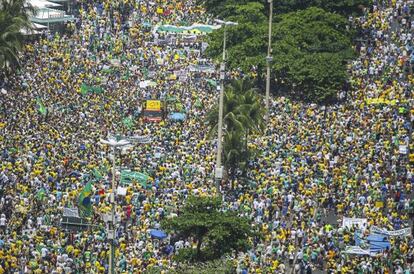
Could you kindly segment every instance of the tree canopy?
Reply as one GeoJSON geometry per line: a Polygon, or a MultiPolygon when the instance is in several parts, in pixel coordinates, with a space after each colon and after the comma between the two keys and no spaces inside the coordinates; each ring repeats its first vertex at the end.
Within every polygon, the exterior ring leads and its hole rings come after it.
{"type": "MultiPolygon", "coordinates": [[[[285,90],[292,98],[321,103],[329,102],[335,99],[336,94],[347,78],[346,67],[347,60],[354,57],[351,40],[353,33],[347,26],[347,19],[339,14],[328,12],[320,8],[312,7],[276,16],[273,24],[272,35],[272,79],[276,81],[278,89],[285,90]]],[[[227,63],[230,69],[240,69],[244,72],[257,78],[259,83],[263,84],[262,80],[265,75],[265,58],[267,51],[268,21],[263,12],[264,8],[263,4],[258,2],[250,2],[235,8],[234,14],[227,19],[238,22],[239,26],[232,26],[227,29],[227,63]]],[[[211,34],[207,53],[212,57],[218,59],[222,50],[223,30],[211,34]]]]}
{"type": "MultiPolygon", "coordinates": [[[[267,36],[266,31],[266,17],[264,14],[264,4],[257,2],[250,2],[244,5],[235,5],[231,16],[226,17],[226,20],[234,21],[239,23],[239,25],[228,27],[227,32],[227,42],[229,46],[227,52],[227,62],[230,68],[240,68],[245,71],[249,71],[251,67],[260,64],[264,65],[265,61],[266,47],[267,36]]],[[[207,49],[207,54],[211,56],[219,57],[222,52],[224,29],[222,28],[217,31],[212,33],[209,40],[209,46],[207,49]]]]}
{"type": "MultiPolygon", "coordinates": [[[[361,13],[363,8],[372,4],[372,0],[339,0],[335,1],[331,0],[274,0],[273,2],[275,14],[282,14],[306,9],[310,7],[318,7],[326,10],[327,11],[338,13],[346,16],[348,15],[361,13]]],[[[203,3],[207,11],[211,14],[217,17],[226,18],[232,15],[236,6],[243,5],[250,3],[268,4],[267,0],[258,1],[260,0],[199,0],[200,3],[203,3]]],[[[263,14],[267,16],[268,14],[268,9],[263,10],[263,14]]]]}
{"type": "Polygon", "coordinates": [[[305,10],[286,14],[281,17],[279,22],[275,24],[273,49],[273,66],[275,78],[278,79],[278,84],[287,88],[296,99],[301,99],[320,103],[325,102],[329,102],[335,98],[336,93],[346,80],[346,61],[354,56],[351,41],[351,34],[346,31],[346,20],[341,16],[336,14],[330,13],[318,8],[310,8],[305,10]]]}
{"type": "Polygon", "coordinates": [[[327,11],[338,13],[343,15],[347,15],[359,13],[362,11],[362,8],[368,6],[373,1],[369,0],[339,0],[335,1],[329,0],[275,0],[274,3],[275,9],[275,13],[281,14],[306,9],[310,7],[318,7],[326,10],[327,11]]]}
{"type": "Polygon", "coordinates": [[[0,69],[9,70],[19,65],[18,53],[22,49],[24,37],[21,32],[22,29],[31,29],[31,25],[29,19],[29,13],[33,12],[33,8],[28,4],[26,0],[0,0],[0,69]]]}
{"type": "MultiPolygon", "coordinates": [[[[238,169],[244,169],[251,155],[251,151],[248,150],[247,143],[249,135],[253,133],[261,133],[264,128],[264,110],[262,101],[260,96],[258,95],[259,91],[253,87],[253,82],[249,79],[232,80],[225,88],[223,104],[224,145],[223,145],[224,165],[230,176],[238,169]]],[[[211,128],[211,135],[217,132],[218,124],[218,105],[215,105],[208,114],[207,120],[211,128]]]]}
{"type": "Polygon", "coordinates": [[[221,211],[222,205],[221,197],[200,197],[190,196],[183,209],[177,217],[170,219],[164,220],[161,225],[165,229],[176,234],[178,238],[189,240],[193,239],[197,242],[197,246],[195,250],[191,248],[185,248],[179,251],[176,259],[180,261],[202,261],[218,259],[224,255],[232,251],[246,251],[249,247],[249,239],[253,234],[248,219],[238,216],[237,212],[229,211],[221,211]]]}

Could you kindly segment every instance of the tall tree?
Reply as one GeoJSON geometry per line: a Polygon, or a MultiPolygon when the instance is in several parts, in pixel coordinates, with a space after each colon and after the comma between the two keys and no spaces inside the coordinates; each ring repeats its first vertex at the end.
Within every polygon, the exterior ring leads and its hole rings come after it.
{"type": "Polygon", "coordinates": [[[327,12],[318,8],[310,8],[305,10],[291,13],[281,16],[280,22],[275,25],[273,50],[274,61],[273,66],[275,78],[279,80],[278,85],[286,88],[290,91],[292,96],[302,100],[311,101],[320,103],[327,102],[334,100],[337,92],[346,80],[346,61],[354,57],[351,42],[351,33],[346,31],[346,26],[347,22],[345,18],[339,15],[327,12]]]}
{"type": "Polygon", "coordinates": [[[0,68],[9,71],[19,65],[19,59],[18,55],[23,46],[24,37],[21,32],[22,29],[31,30],[31,24],[29,18],[30,14],[34,12],[33,7],[25,0],[0,0],[0,68]]]}
{"type": "MultiPolygon", "coordinates": [[[[240,25],[227,28],[227,63],[230,68],[239,68],[247,73],[254,67],[258,67],[263,68],[265,64],[267,28],[266,22],[267,18],[264,14],[265,9],[263,4],[258,2],[250,2],[243,5],[231,5],[232,13],[228,16],[225,19],[236,22],[240,25]]],[[[207,54],[217,59],[221,58],[223,42],[223,27],[217,31],[211,34],[209,40],[209,46],[207,49],[207,54]]]]}
{"type": "Polygon", "coordinates": [[[186,261],[202,261],[218,259],[224,255],[233,251],[246,251],[249,247],[249,237],[254,235],[251,227],[247,219],[238,216],[237,212],[229,211],[221,211],[222,205],[221,197],[197,197],[191,196],[188,199],[182,211],[177,217],[162,221],[162,227],[168,231],[176,234],[178,238],[188,240],[193,239],[197,242],[196,249],[187,249],[181,250],[178,256],[179,260],[186,261]]]}
{"type": "MultiPolygon", "coordinates": [[[[351,41],[353,34],[347,27],[348,21],[341,15],[328,12],[322,9],[313,7],[308,9],[277,16],[273,27],[272,40],[273,62],[272,79],[277,81],[277,87],[296,99],[317,102],[328,102],[334,100],[336,93],[346,80],[346,61],[354,57],[351,41]]],[[[260,10],[258,3],[249,3],[250,10],[255,10],[255,14],[244,15],[244,13],[236,14],[234,19],[239,20],[239,26],[227,29],[229,40],[228,38],[227,50],[229,59],[228,64],[231,69],[241,68],[246,73],[256,70],[258,78],[264,77],[264,72],[267,37],[267,22],[260,14],[260,10]],[[245,18],[253,15],[257,23],[253,25],[245,18]]],[[[210,48],[207,52],[214,58],[220,58],[219,50],[222,37],[217,33],[210,36],[210,48]]],[[[239,8],[245,10],[242,4],[239,8]]]]}
{"type": "Polygon", "coordinates": [[[316,7],[324,9],[327,11],[338,13],[347,16],[353,14],[357,14],[362,12],[363,8],[369,6],[372,2],[372,0],[335,0],[337,1],[329,0],[275,0],[274,3],[276,13],[281,14],[300,10],[304,10],[311,7],[316,7]]]}
{"type": "MultiPolygon", "coordinates": [[[[230,177],[234,177],[235,172],[239,169],[244,170],[251,154],[247,147],[248,138],[250,134],[254,133],[259,134],[264,130],[264,110],[261,98],[258,94],[258,90],[254,88],[252,82],[248,79],[242,79],[240,80],[233,80],[230,84],[226,86],[224,96],[223,107],[224,140],[223,147],[224,165],[230,177]]],[[[211,127],[210,136],[217,132],[218,124],[218,105],[215,105],[207,116],[207,120],[211,127]]]]}
{"type": "Polygon", "coordinates": [[[235,6],[242,5],[243,5],[250,2],[258,2],[254,0],[198,0],[199,3],[203,5],[208,13],[221,18],[227,18],[227,17],[232,15],[233,10],[235,6]]]}
{"type": "MultiPolygon", "coordinates": [[[[335,0],[337,1],[329,0],[274,0],[274,14],[282,14],[306,9],[312,7],[316,7],[324,9],[327,11],[341,14],[347,16],[353,14],[357,14],[361,13],[364,7],[367,7],[372,4],[373,0],[335,0]]],[[[267,0],[199,0],[199,3],[203,4],[207,11],[209,13],[217,17],[226,18],[232,16],[235,6],[244,5],[250,3],[254,3],[267,4],[267,0]]],[[[266,9],[262,11],[264,15],[268,16],[268,10],[266,9]]]]}

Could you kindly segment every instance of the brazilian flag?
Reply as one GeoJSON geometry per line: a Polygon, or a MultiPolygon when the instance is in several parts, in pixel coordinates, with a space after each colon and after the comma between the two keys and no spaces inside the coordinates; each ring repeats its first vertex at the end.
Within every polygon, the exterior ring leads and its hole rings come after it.
{"type": "Polygon", "coordinates": [[[84,83],[81,86],[81,94],[84,95],[88,94],[89,93],[103,93],[103,88],[99,86],[90,86],[84,83]]]}
{"type": "Polygon", "coordinates": [[[214,79],[207,79],[206,82],[213,87],[217,87],[218,84],[217,83],[214,79]]]}
{"type": "Polygon", "coordinates": [[[126,127],[130,129],[131,128],[133,127],[134,123],[131,117],[125,117],[122,121],[122,122],[126,127]]]}
{"type": "Polygon", "coordinates": [[[83,189],[79,195],[78,200],[78,206],[81,218],[82,217],[90,217],[92,214],[92,206],[91,202],[92,190],[92,183],[90,182],[88,182],[83,189]]]}
{"type": "Polygon", "coordinates": [[[92,175],[94,176],[95,180],[99,180],[98,181],[102,179],[103,177],[99,169],[95,168],[94,170],[93,168],[92,175]]]}
{"type": "Polygon", "coordinates": [[[125,185],[126,184],[130,184],[132,180],[133,181],[136,181],[142,185],[142,186],[147,187],[147,182],[149,178],[150,177],[146,174],[138,172],[128,171],[122,171],[121,174],[121,184],[125,185]]]}
{"type": "Polygon", "coordinates": [[[44,188],[41,188],[36,194],[36,200],[41,201],[43,201],[45,198],[46,192],[44,188]]]}
{"type": "Polygon", "coordinates": [[[47,109],[44,105],[43,101],[38,97],[36,99],[37,108],[40,114],[44,115],[44,117],[47,113],[47,109]]]}
{"type": "Polygon", "coordinates": [[[202,108],[202,106],[203,106],[201,101],[198,97],[195,102],[195,107],[198,108],[202,108]]]}

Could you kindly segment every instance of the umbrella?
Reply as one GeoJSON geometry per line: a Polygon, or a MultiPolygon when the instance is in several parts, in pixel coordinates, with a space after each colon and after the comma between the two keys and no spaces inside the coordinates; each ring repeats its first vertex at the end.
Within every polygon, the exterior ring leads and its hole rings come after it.
{"type": "Polygon", "coordinates": [[[163,231],[154,229],[153,228],[150,232],[151,237],[159,239],[163,239],[167,237],[167,234],[163,231]]]}
{"type": "Polygon", "coordinates": [[[67,176],[70,177],[80,177],[83,175],[79,172],[77,171],[73,171],[67,176]]]}
{"type": "Polygon", "coordinates": [[[183,113],[176,112],[174,113],[173,113],[168,117],[172,120],[177,121],[181,121],[185,120],[185,114],[183,113]]]}

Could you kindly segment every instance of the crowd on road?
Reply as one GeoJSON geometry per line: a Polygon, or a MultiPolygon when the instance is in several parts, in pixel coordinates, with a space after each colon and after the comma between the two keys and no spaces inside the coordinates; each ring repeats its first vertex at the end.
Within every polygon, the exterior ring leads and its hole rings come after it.
{"type": "Polygon", "coordinates": [[[267,239],[257,247],[247,259],[247,265],[259,265],[283,271],[289,265],[297,271],[306,270],[309,264],[314,268],[323,269],[329,273],[412,273],[413,269],[414,242],[411,235],[392,238],[391,248],[370,256],[358,254],[348,255],[344,253],[347,246],[356,246],[356,232],[368,235],[373,225],[392,231],[411,226],[409,216],[411,205],[413,174],[413,165],[409,163],[408,153],[412,138],[413,114],[412,77],[412,39],[413,27],[411,22],[414,9],[412,1],[377,2],[363,17],[354,19],[364,38],[355,49],[361,54],[350,66],[350,91],[342,91],[339,97],[345,101],[332,106],[321,106],[299,103],[283,98],[274,101],[269,138],[258,138],[254,145],[263,149],[263,157],[252,163],[251,176],[255,182],[256,193],[244,193],[234,203],[261,224],[267,239]],[[367,224],[361,227],[344,227],[341,220],[345,218],[366,218],[367,224]],[[279,263],[288,260],[288,265],[279,263]]]}
{"type": "MultiPolygon", "coordinates": [[[[217,100],[217,89],[210,83],[218,78],[215,72],[189,70],[204,61],[203,52],[205,46],[202,35],[180,36],[155,31],[155,26],[209,23],[209,18],[195,0],[158,0],[154,1],[124,0],[78,1],[79,20],[69,24],[65,34],[49,34],[25,49],[22,69],[16,74],[3,79],[1,88],[0,145],[0,273],[13,273],[22,269],[27,273],[103,273],[108,270],[109,246],[101,215],[110,211],[112,151],[98,141],[110,134],[126,136],[150,135],[151,143],[135,145],[132,150],[121,150],[115,166],[149,174],[148,186],[135,182],[126,186],[126,195],[117,197],[117,212],[121,218],[116,234],[116,267],[120,273],[139,273],[153,266],[166,270],[176,267],[171,255],[182,247],[194,244],[172,239],[160,241],[150,236],[150,229],[159,229],[161,219],[176,215],[188,195],[210,196],[217,194],[214,186],[215,142],[207,139],[206,113],[217,100]],[[78,206],[78,194],[85,186],[88,176],[97,172],[101,175],[93,184],[91,224],[97,224],[91,231],[66,232],[59,224],[63,209],[78,206]],[[168,112],[186,112],[185,121],[164,120],[160,123],[145,123],[141,117],[146,99],[161,99],[167,103],[168,112]]],[[[412,236],[391,237],[391,247],[374,255],[345,255],[346,246],[356,246],[354,234],[368,235],[373,224],[390,232],[411,226],[409,218],[414,170],[408,159],[412,137],[413,101],[412,95],[414,54],[412,41],[414,5],[410,0],[376,1],[361,17],[353,18],[353,23],[361,27],[365,39],[355,47],[360,54],[350,65],[350,89],[341,93],[341,102],[328,107],[292,101],[283,97],[272,99],[270,124],[265,136],[259,136],[248,145],[261,151],[260,156],[249,162],[249,186],[241,181],[233,181],[234,191],[226,190],[225,205],[249,217],[263,236],[246,254],[239,254],[233,261],[241,273],[284,273],[292,269],[299,273],[311,273],[318,268],[330,273],[411,273],[414,269],[414,242],[412,236]],[[342,226],[343,217],[365,219],[368,223],[362,227],[342,226]]]]}

